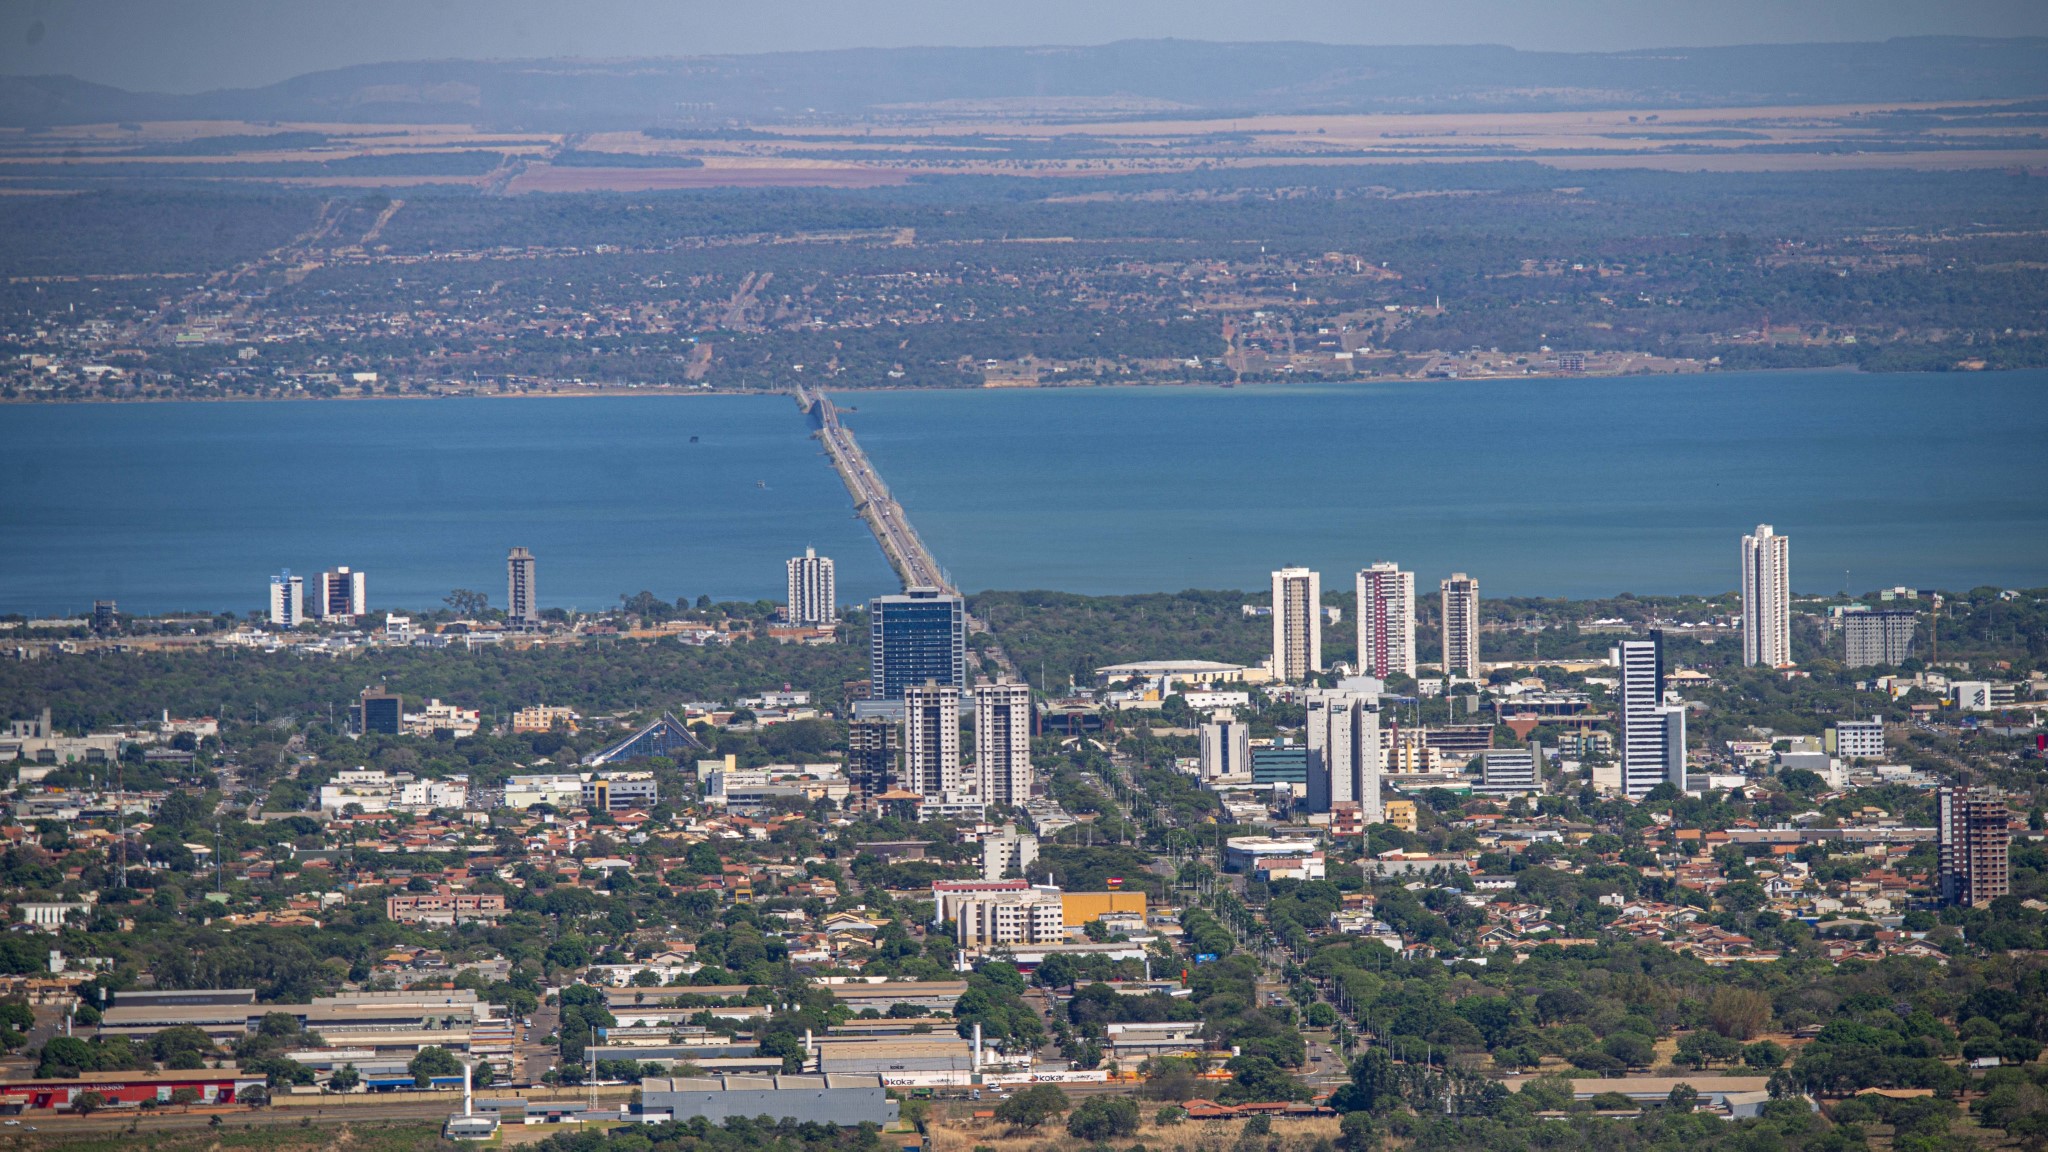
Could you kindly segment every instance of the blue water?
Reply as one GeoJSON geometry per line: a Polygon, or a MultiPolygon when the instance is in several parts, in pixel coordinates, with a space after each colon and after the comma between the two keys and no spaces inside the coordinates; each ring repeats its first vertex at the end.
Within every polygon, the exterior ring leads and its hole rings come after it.
{"type": "MultiPolygon", "coordinates": [[[[1368,561],[1390,558],[1420,573],[1425,589],[1455,569],[1478,576],[1487,595],[1596,595],[1733,589],[1738,536],[1764,521],[1791,536],[1794,587],[1817,592],[1894,586],[2048,586],[2048,372],[1983,375],[1728,374],[1703,377],[1267,387],[844,393],[848,422],[959,586],[1116,592],[1206,587],[1258,588],[1279,564],[1315,565],[1333,590],[1368,561]]],[[[372,608],[434,607],[455,586],[504,598],[504,552],[517,543],[537,553],[542,604],[594,610],[626,593],[780,599],[784,558],[810,544],[836,560],[843,602],[894,589],[894,580],[792,403],[783,396],[0,407],[0,613],[69,614],[111,596],[127,611],[260,608],[270,572],[347,564],[369,571],[372,608]]]]}
{"type": "Polygon", "coordinates": [[[2048,371],[1987,375],[1735,374],[1677,377],[1210,388],[849,393],[838,399],[859,409],[846,419],[934,552],[962,588],[1052,588],[1083,592],[1264,587],[1271,568],[1300,563],[1320,569],[1326,589],[1350,587],[1350,574],[1373,560],[1391,559],[1419,573],[1423,589],[1457,569],[1474,575],[1487,595],[1597,595],[1719,591],[1737,588],[1738,537],[1763,522],[1790,536],[1794,587],[1807,592],[1854,587],[2048,586],[2048,371]]]}
{"type": "Polygon", "coordinates": [[[505,553],[516,544],[535,552],[541,605],[598,609],[645,588],[664,598],[782,599],[785,559],[809,545],[834,558],[842,600],[895,590],[894,578],[790,398],[731,397],[11,406],[0,413],[0,611],[50,615],[87,610],[95,597],[116,597],[124,611],[251,610],[264,606],[269,575],[284,567],[308,575],[340,563],[367,571],[372,609],[436,607],[455,586],[480,590],[502,608],[506,594],[505,553]]]}

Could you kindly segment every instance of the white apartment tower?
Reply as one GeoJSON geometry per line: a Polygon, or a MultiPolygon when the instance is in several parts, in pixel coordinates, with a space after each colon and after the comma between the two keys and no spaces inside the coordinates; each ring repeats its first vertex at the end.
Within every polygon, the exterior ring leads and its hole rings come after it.
{"type": "Polygon", "coordinates": [[[1790,639],[1789,538],[1775,533],[1771,525],[1759,525],[1753,535],[1744,535],[1741,544],[1742,641],[1745,664],[1784,667],[1792,664],[1790,639]]]}
{"type": "Polygon", "coordinates": [[[513,547],[508,554],[508,585],[506,615],[508,622],[516,628],[538,628],[540,621],[540,613],[537,602],[536,575],[536,559],[526,547],[513,547]]]}
{"type": "Polygon", "coordinates": [[[270,579],[268,610],[268,622],[276,627],[295,628],[304,621],[304,582],[302,577],[292,575],[289,569],[285,569],[270,579]]]}
{"type": "Polygon", "coordinates": [[[836,623],[836,586],[833,562],[830,558],[817,556],[814,549],[806,548],[804,555],[787,560],[787,597],[785,615],[788,623],[799,626],[825,627],[836,623]]]}
{"type": "Polygon", "coordinates": [[[327,620],[352,620],[367,613],[366,598],[366,573],[359,571],[353,571],[346,565],[320,573],[316,578],[311,608],[313,616],[327,620]]]}
{"type": "Polygon", "coordinates": [[[1416,674],[1414,635],[1414,573],[1401,571],[1394,563],[1382,561],[1356,573],[1356,611],[1359,666],[1362,674],[1382,679],[1397,673],[1413,678],[1416,674]]]}
{"type": "Polygon", "coordinates": [[[1446,676],[1476,680],[1480,677],[1479,636],[1479,597],[1477,580],[1462,573],[1456,573],[1441,582],[1443,668],[1446,676]]]}
{"type": "Polygon", "coordinates": [[[1319,573],[1306,568],[1291,567],[1272,572],[1273,676],[1283,682],[1299,682],[1322,670],[1320,586],[1319,573]]]}
{"type": "Polygon", "coordinates": [[[1650,640],[1626,640],[1618,646],[1619,667],[1620,773],[1622,790],[1629,799],[1640,800],[1661,783],[1670,782],[1682,791],[1685,787],[1685,713],[1682,706],[1665,705],[1663,693],[1664,674],[1661,632],[1652,631],[1650,640]]]}
{"type": "Polygon", "coordinates": [[[1006,807],[1023,805],[1030,798],[1032,778],[1030,755],[1032,711],[1029,685],[1005,682],[979,685],[973,690],[976,774],[981,803],[1006,807]]]}
{"type": "Polygon", "coordinates": [[[1250,755],[1250,725],[1227,710],[1218,710],[1199,726],[1199,751],[1198,768],[1200,782],[1206,785],[1221,779],[1249,779],[1251,774],[1250,755]]]}
{"type": "Polygon", "coordinates": [[[1384,814],[1380,796],[1383,767],[1377,700],[1373,695],[1344,690],[1311,690],[1307,695],[1306,741],[1308,752],[1306,807],[1311,812],[1330,812],[1337,804],[1358,804],[1367,824],[1383,822],[1384,814]]]}
{"type": "Polygon", "coordinates": [[[929,682],[904,688],[904,787],[927,797],[962,791],[962,778],[959,733],[961,693],[957,687],[929,682]]]}

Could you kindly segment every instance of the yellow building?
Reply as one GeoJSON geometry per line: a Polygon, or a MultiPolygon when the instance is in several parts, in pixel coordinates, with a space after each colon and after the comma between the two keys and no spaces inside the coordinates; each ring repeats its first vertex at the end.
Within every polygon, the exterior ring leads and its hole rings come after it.
{"type": "Polygon", "coordinates": [[[1418,829],[1417,807],[1414,801],[1403,799],[1387,800],[1383,806],[1386,823],[1404,832],[1415,833],[1418,829]]]}
{"type": "Polygon", "coordinates": [[[1105,891],[1101,892],[1066,892],[1061,897],[1064,926],[1071,928],[1084,925],[1111,913],[1132,913],[1143,919],[1147,911],[1146,893],[1142,891],[1105,891]]]}

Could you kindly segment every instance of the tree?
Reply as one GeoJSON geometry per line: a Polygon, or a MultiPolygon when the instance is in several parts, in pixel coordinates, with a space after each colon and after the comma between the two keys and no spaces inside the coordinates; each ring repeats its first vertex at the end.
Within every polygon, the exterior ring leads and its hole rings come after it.
{"type": "Polygon", "coordinates": [[[1345,1114],[1340,1121],[1340,1135],[1337,1146],[1345,1152],[1372,1152],[1380,1146],[1381,1134],[1370,1113],[1363,1111],[1355,1111],[1345,1114]]]}
{"type": "Polygon", "coordinates": [[[352,1062],[333,1072],[329,1084],[332,1090],[338,1092],[351,1092],[361,1085],[361,1074],[352,1062]]]}
{"type": "Polygon", "coordinates": [[[1090,1097],[1069,1115],[1067,1125],[1068,1133],[1079,1140],[1098,1142],[1134,1136],[1139,1129],[1140,1115],[1136,1103],[1127,1097],[1100,1095],[1090,1097]]]}
{"type": "Polygon", "coordinates": [[[460,1075],[462,1068],[461,1063],[449,1050],[436,1046],[430,1046],[422,1049],[407,1065],[408,1072],[413,1076],[416,1087],[427,1088],[433,1078],[460,1075]]]}
{"type": "Polygon", "coordinates": [[[171,1104],[187,1109],[202,1098],[199,1090],[188,1086],[173,1089],[169,1100],[171,1104]]]}
{"type": "Polygon", "coordinates": [[[1752,989],[1725,987],[1716,990],[1707,1003],[1707,1021],[1714,1030],[1724,1036],[1739,1040],[1748,1040],[1763,1030],[1770,1020],[1772,1011],[1770,999],[1765,993],[1752,989]]]}
{"type": "Polygon", "coordinates": [[[1666,1106],[1677,1111],[1690,1112],[1696,1110],[1699,1100],[1699,1092],[1688,1083],[1680,1082],[1672,1087],[1666,1099],[1666,1106]]]}
{"type": "Polygon", "coordinates": [[[458,617],[473,618],[479,616],[488,608],[488,597],[485,593],[463,588],[456,588],[443,600],[458,617]]]}
{"type": "Polygon", "coordinates": [[[1014,1129],[1036,1129],[1049,1120],[1068,1110],[1070,1105],[1066,1094],[1055,1085],[1040,1084],[1014,1094],[999,1104],[995,1110],[995,1119],[1014,1129]]]}
{"type": "Polygon", "coordinates": [[[108,1102],[106,1097],[99,1092],[90,1090],[80,1094],[72,1103],[72,1113],[81,1116],[87,1116],[105,1107],[108,1102]]]}

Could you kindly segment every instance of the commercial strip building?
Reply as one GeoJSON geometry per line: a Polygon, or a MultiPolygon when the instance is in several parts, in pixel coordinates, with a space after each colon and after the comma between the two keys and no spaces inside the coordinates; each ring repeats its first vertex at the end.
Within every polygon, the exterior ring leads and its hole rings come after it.
{"type": "Polygon", "coordinates": [[[1783,667],[1792,664],[1790,633],[1789,538],[1775,533],[1771,524],[1760,524],[1754,533],[1741,538],[1742,639],[1744,664],[1783,667]]]}
{"type": "Polygon", "coordinates": [[[247,1098],[251,1091],[266,1088],[263,1074],[230,1070],[180,1070],[166,1071],[86,1072],[72,1079],[39,1078],[0,1082],[0,1109],[11,1105],[23,1111],[69,1111],[81,1096],[89,1092],[100,1095],[104,1107],[139,1107],[144,1104],[169,1105],[177,1091],[185,1088],[196,1094],[195,1102],[202,1105],[228,1105],[247,1098]]]}

